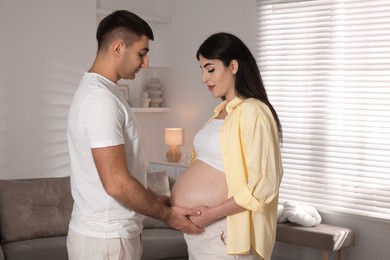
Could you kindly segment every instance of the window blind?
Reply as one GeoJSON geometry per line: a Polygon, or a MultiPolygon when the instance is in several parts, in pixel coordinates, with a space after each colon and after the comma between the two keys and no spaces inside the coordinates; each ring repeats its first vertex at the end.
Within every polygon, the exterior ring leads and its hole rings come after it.
{"type": "Polygon", "coordinates": [[[283,129],[283,138],[282,152],[284,171],[280,192],[280,202],[289,201],[296,201],[314,206],[319,210],[350,214],[382,219],[390,220],[390,0],[320,0],[294,1],[258,0],[256,6],[256,48],[255,55],[271,102],[279,114],[283,129]]]}

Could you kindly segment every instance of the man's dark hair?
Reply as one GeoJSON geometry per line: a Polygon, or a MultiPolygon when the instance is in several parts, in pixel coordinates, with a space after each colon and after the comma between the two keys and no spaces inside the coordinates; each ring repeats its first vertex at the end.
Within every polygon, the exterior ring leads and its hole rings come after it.
{"type": "Polygon", "coordinates": [[[150,40],[154,40],[153,32],[150,26],[141,18],[135,14],[126,10],[119,10],[112,13],[106,17],[100,22],[97,30],[96,37],[98,44],[98,50],[107,47],[113,41],[118,38],[122,39],[127,47],[131,46],[135,42],[143,35],[147,36],[150,40]]]}

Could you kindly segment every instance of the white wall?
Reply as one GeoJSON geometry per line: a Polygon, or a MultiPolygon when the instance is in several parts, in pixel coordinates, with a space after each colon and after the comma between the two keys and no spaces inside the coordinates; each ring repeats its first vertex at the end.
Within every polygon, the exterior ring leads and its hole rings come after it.
{"type": "Polygon", "coordinates": [[[0,90],[1,107],[0,120],[0,178],[20,178],[69,175],[65,128],[67,109],[72,95],[83,72],[91,61],[95,52],[95,45],[93,28],[95,24],[95,0],[76,1],[78,0],[64,1],[41,0],[37,1],[4,0],[0,2],[0,33],[1,37],[0,90]]]}
{"type": "MultiPolygon", "coordinates": [[[[156,42],[162,41],[167,53],[161,54],[169,59],[171,76],[165,83],[165,101],[171,108],[171,112],[154,114],[137,114],[142,130],[147,159],[158,160],[163,159],[167,148],[164,144],[163,133],[165,127],[176,126],[183,127],[185,131],[185,143],[182,150],[186,152],[190,151],[193,136],[211,114],[214,107],[219,101],[212,98],[208,91],[201,82],[201,77],[195,53],[201,42],[213,32],[226,31],[234,33],[245,41],[252,50],[254,46],[254,12],[255,0],[240,1],[236,0],[157,0],[153,1],[133,0],[99,0],[67,1],[53,0],[25,1],[17,0],[0,0],[0,179],[65,176],[69,174],[65,132],[66,126],[66,113],[72,96],[83,72],[88,69],[92,62],[96,51],[95,33],[96,27],[95,6],[110,8],[124,8],[145,14],[154,14],[172,17],[170,26],[163,35],[157,35],[156,42]]],[[[390,232],[390,223],[355,217],[342,216],[322,213],[324,222],[352,227],[357,231],[356,246],[346,251],[344,260],[385,260],[389,258],[388,249],[389,243],[387,237],[390,232]]],[[[320,251],[278,243],[275,249],[273,260],[290,259],[321,259],[320,251]]],[[[337,259],[336,254],[331,254],[330,260],[337,259]]],[[[156,55],[151,48],[151,56],[156,55]]]]}

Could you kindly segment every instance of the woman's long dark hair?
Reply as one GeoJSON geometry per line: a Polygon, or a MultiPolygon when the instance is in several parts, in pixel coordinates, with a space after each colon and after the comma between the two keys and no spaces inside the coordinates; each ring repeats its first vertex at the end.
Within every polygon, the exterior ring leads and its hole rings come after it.
{"type": "Polygon", "coordinates": [[[258,66],[254,57],[247,46],[237,37],[231,34],[222,32],[222,33],[213,34],[201,44],[196,54],[197,60],[201,56],[207,59],[217,59],[222,61],[225,67],[229,67],[231,60],[237,60],[239,64],[239,67],[236,75],[235,90],[237,96],[243,98],[254,98],[260,100],[268,106],[272,113],[277,125],[278,131],[282,141],[282,127],[278,116],[275,110],[269,101],[261,76],[258,66]]]}

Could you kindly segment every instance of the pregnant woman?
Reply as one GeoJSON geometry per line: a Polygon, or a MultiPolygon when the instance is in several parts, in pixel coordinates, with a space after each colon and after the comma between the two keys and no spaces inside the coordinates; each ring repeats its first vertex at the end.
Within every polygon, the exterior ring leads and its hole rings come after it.
{"type": "Polygon", "coordinates": [[[211,36],[201,45],[196,55],[200,63],[203,81],[215,98],[220,98],[224,101],[215,109],[215,113],[194,138],[194,149],[190,166],[178,179],[172,190],[172,202],[174,206],[192,207],[201,209],[202,215],[190,219],[198,226],[205,227],[205,231],[199,235],[185,234],[190,260],[235,259],[270,259],[275,241],[279,187],[283,173],[280,152],[281,126],[276,112],[269,101],[255,59],[245,44],[236,36],[226,33],[219,33],[211,36]]]}

